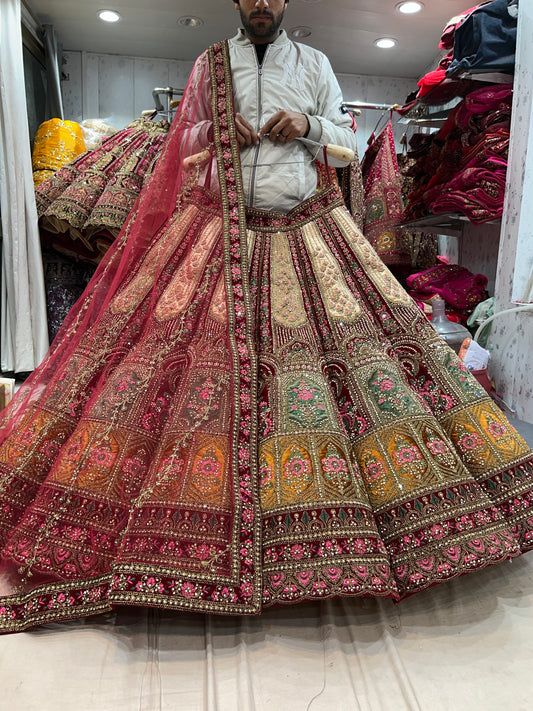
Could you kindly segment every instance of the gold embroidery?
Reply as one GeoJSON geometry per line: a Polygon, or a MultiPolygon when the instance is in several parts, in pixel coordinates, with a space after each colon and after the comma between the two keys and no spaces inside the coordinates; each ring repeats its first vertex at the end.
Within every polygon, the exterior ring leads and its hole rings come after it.
{"type": "Polygon", "coordinates": [[[129,312],[136,308],[147,295],[153,283],[154,276],[158,270],[164,266],[183,238],[199,211],[196,206],[189,205],[183,213],[174,215],[168,227],[161,235],[157,241],[147,253],[142,265],[134,279],[122,290],[118,294],[111,303],[111,310],[115,313],[129,312]]]}
{"type": "Polygon", "coordinates": [[[289,328],[298,328],[307,324],[307,320],[301,290],[291,257],[290,247],[285,233],[279,232],[272,235],[271,267],[272,291],[272,308],[273,318],[282,326],[289,328]]]}
{"type": "Polygon", "coordinates": [[[317,278],[320,284],[322,296],[328,312],[332,319],[343,322],[352,323],[357,320],[361,312],[361,307],[347,285],[338,262],[330,251],[321,235],[317,223],[311,222],[302,228],[303,236],[314,266],[317,278]]]}
{"type": "Polygon", "coordinates": [[[412,300],[386,267],[382,261],[356,226],[344,207],[332,210],[332,215],[339,226],[344,236],[364,268],[367,275],[371,275],[372,280],[385,299],[393,304],[405,306],[412,306],[412,300]]]}
{"type": "Polygon", "coordinates": [[[186,308],[196,289],[214,243],[221,235],[222,219],[216,216],[204,228],[196,244],[188,254],[160,299],[155,311],[156,317],[160,322],[174,318],[186,308]]]}

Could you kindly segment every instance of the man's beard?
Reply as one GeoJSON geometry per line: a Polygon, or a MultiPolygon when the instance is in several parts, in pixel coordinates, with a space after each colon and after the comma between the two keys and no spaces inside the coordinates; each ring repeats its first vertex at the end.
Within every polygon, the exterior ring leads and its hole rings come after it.
{"type": "Polygon", "coordinates": [[[277,17],[272,13],[268,11],[253,11],[247,19],[242,10],[240,10],[241,21],[246,32],[250,38],[259,39],[268,38],[277,34],[282,22],[284,13],[282,11],[277,17]],[[249,20],[258,15],[263,15],[271,18],[271,23],[267,22],[262,26],[253,25],[249,20]]]}

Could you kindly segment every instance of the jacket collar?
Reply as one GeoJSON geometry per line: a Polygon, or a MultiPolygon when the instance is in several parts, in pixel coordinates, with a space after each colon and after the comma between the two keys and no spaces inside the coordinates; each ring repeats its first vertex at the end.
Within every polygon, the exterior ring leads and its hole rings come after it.
{"type": "MultiPolygon", "coordinates": [[[[236,35],[231,39],[231,42],[240,46],[247,46],[253,44],[246,36],[244,32],[243,28],[239,28],[236,35]]],[[[291,41],[284,29],[281,29],[278,38],[271,44],[276,47],[282,46],[291,42],[291,41]]]]}

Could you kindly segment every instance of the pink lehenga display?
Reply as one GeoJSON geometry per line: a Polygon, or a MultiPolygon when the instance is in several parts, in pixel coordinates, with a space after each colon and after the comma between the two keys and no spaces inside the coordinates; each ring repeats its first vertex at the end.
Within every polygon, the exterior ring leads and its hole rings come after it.
{"type": "Polygon", "coordinates": [[[256,614],[268,605],[335,596],[386,596],[397,600],[437,583],[518,555],[533,546],[532,453],[386,268],[354,224],[335,183],[325,180],[316,195],[286,214],[246,209],[243,198],[227,45],[215,45],[197,62],[156,171],[79,302],[68,316],[45,361],[25,383],[4,415],[0,450],[0,622],[4,631],[101,612],[120,604],[235,614],[256,614]]]}
{"type": "Polygon", "coordinates": [[[393,267],[411,267],[411,254],[408,234],[400,227],[403,215],[402,188],[403,180],[399,171],[395,148],[392,124],[390,119],[384,129],[372,140],[363,157],[361,168],[364,190],[364,235],[386,265],[393,267]]]}

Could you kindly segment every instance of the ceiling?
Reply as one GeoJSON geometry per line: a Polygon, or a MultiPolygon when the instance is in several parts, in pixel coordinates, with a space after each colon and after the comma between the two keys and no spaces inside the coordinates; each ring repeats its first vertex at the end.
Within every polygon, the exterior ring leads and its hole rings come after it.
{"type": "MultiPolygon", "coordinates": [[[[193,60],[210,44],[233,35],[240,21],[231,0],[24,0],[41,24],[53,24],[63,49],[136,56],[193,60]],[[122,20],[113,24],[105,23],[98,19],[96,13],[101,8],[114,9],[121,14],[122,20]],[[196,28],[183,27],[178,21],[186,15],[202,18],[203,24],[196,28]]],[[[397,0],[291,0],[286,10],[283,26],[288,31],[297,26],[308,26],[313,33],[303,41],[325,52],[337,73],[415,78],[424,73],[438,54],[438,42],[443,28],[449,19],[470,6],[469,0],[424,0],[424,10],[416,15],[401,15],[396,8],[397,0]],[[376,38],[391,36],[398,40],[398,46],[387,51],[373,45],[376,38]]]]}

